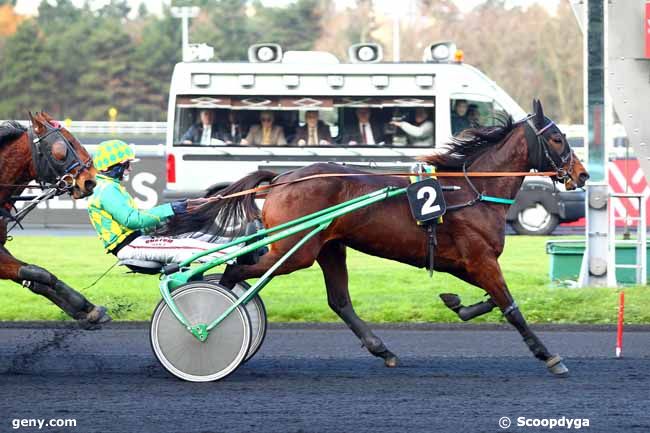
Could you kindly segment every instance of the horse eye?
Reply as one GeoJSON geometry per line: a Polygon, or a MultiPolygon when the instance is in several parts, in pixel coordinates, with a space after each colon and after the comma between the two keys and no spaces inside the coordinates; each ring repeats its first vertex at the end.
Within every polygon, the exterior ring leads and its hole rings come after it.
{"type": "Polygon", "coordinates": [[[66,159],[67,153],[67,147],[63,141],[56,141],[52,146],[52,155],[56,160],[63,161],[66,159]]]}

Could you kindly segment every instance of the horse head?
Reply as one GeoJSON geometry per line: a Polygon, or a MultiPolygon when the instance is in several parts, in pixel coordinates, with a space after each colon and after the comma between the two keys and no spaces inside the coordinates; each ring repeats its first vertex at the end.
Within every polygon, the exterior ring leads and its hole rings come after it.
{"type": "Polygon", "coordinates": [[[34,167],[38,181],[50,183],[67,192],[75,199],[82,198],[91,195],[96,184],[95,177],[97,172],[92,163],[92,158],[75,137],[65,128],[48,114],[44,112],[34,114],[29,113],[30,120],[32,125],[33,137],[31,136],[34,167]]]}
{"type": "Polygon", "coordinates": [[[589,177],[587,170],[570,147],[565,135],[553,121],[545,116],[541,102],[535,98],[533,102],[533,112],[526,121],[530,127],[527,131],[527,138],[529,150],[529,160],[531,167],[543,171],[555,171],[556,175],[553,180],[564,182],[566,189],[571,190],[584,186],[589,177]]]}

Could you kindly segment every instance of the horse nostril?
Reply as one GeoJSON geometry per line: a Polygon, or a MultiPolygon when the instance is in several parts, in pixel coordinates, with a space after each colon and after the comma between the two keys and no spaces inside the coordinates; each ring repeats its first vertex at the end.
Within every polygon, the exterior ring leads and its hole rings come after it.
{"type": "Polygon", "coordinates": [[[585,172],[581,173],[580,173],[579,177],[579,181],[581,185],[584,185],[589,178],[591,176],[585,172]]]}
{"type": "Polygon", "coordinates": [[[96,185],[96,181],[94,180],[89,180],[91,179],[84,181],[84,187],[87,192],[91,193],[96,185]]]}

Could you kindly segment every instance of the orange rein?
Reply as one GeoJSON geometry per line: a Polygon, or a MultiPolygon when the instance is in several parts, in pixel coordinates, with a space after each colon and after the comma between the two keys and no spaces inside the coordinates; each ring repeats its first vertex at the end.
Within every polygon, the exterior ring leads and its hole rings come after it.
{"type": "Polygon", "coordinates": [[[224,199],[228,199],[268,190],[277,187],[296,183],[319,178],[340,177],[371,176],[389,176],[402,177],[419,176],[446,177],[450,178],[455,177],[525,177],[532,176],[551,177],[558,174],[554,172],[455,172],[412,173],[396,172],[398,173],[329,173],[317,174],[308,176],[294,180],[258,186],[258,187],[222,196],[218,194],[216,196],[210,197],[203,204],[224,199]]]}

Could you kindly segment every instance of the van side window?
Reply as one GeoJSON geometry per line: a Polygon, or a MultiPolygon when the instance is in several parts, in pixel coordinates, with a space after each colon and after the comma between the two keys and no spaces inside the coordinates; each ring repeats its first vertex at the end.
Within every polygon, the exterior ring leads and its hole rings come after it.
{"type": "Polygon", "coordinates": [[[371,97],[317,97],[271,96],[266,97],[178,95],[176,105],[176,114],[174,120],[174,146],[343,146],[434,147],[435,120],[434,99],[430,98],[399,96],[371,97]]]}

